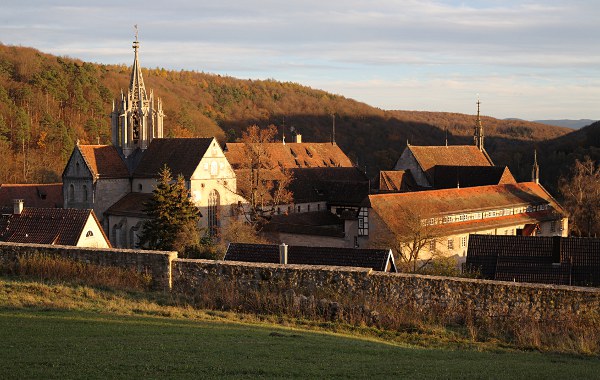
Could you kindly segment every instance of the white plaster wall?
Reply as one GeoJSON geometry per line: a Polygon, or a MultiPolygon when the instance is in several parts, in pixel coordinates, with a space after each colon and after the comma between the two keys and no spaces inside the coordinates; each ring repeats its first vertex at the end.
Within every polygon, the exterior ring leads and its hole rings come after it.
{"type": "Polygon", "coordinates": [[[108,248],[109,248],[109,245],[101,231],[101,227],[90,214],[76,245],[76,246],[81,247],[108,248]],[[90,234],[93,236],[86,236],[90,234]]]}

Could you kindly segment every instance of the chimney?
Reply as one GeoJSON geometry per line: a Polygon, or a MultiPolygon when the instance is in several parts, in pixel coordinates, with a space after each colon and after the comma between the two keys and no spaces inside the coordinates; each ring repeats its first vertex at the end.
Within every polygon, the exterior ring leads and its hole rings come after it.
{"type": "Polygon", "coordinates": [[[284,243],[282,243],[279,247],[280,264],[287,264],[288,254],[288,245],[287,245],[284,243]]]}
{"type": "Polygon", "coordinates": [[[22,213],[24,206],[24,200],[22,199],[14,199],[13,202],[14,207],[13,212],[13,214],[18,215],[19,215],[22,213]]]}
{"type": "Polygon", "coordinates": [[[295,138],[295,142],[298,143],[302,143],[302,135],[300,133],[296,133],[295,138]]]}

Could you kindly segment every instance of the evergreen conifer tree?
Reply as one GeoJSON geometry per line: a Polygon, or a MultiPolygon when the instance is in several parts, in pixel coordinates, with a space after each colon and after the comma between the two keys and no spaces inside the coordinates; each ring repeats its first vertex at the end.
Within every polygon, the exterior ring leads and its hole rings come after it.
{"type": "MultiPolygon", "coordinates": [[[[180,233],[187,227],[192,226],[197,229],[197,221],[200,216],[200,212],[189,197],[189,192],[185,185],[184,177],[179,175],[174,183],[170,169],[165,165],[159,173],[159,180],[156,188],[153,192],[153,198],[145,204],[145,211],[149,218],[145,223],[140,240],[140,245],[149,249],[166,250],[173,250],[175,241],[180,233]]],[[[199,242],[190,242],[190,245],[196,244],[199,242]]]]}

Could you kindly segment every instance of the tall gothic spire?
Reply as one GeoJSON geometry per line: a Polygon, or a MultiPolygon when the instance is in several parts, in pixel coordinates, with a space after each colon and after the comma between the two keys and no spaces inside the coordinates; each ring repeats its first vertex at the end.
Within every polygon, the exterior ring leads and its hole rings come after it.
{"type": "Polygon", "coordinates": [[[478,148],[481,151],[485,150],[484,149],[484,136],[483,127],[480,116],[480,101],[478,96],[477,103],[477,115],[476,124],[474,130],[474,143],[478,148]]]}
{"type": "Polygon", "coordinates": [[[163,138],[163,114],[161,98],[157,98],[157,107],[155,107],[154,96],[152,90],[148,93],[144,84],[139,58],[138,28],[135,24],[135,39],[133,43],[134,57],[129,86],[127,94],[121,93],[121,98],[113,105],[112,120],[112,137],[113,145],[120,149],[125,159],[138,150],[145,151],[153,138],[163,138]]]}
{"type": "Polygon", "coordinates": [[[537,160],[537,152],[538,151],[534,150],[534,161],[532,169],[532,182],[534,182],[537,184],[539,184],[539,168],[537,160]]]}
{"type": "Polygon", "coordinates": [[[140,64],[139,63],[139,57],[138,52],[139,48],[138,33],[137,23],[135,26],[135,41],[133,42],[134,56],[134,60],[131,74],[129,90],[132,96],[132,104],[134,108],[142,108],[148,101],[140,64]]]}

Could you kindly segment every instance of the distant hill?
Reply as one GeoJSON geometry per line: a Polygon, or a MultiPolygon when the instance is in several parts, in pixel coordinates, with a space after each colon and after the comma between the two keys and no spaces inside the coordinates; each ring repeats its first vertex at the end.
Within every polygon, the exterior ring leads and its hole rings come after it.
{"type": "Polygon", "coordinates": [[[571,167],[576,159],[582,160],[587,156],[600,163],[600,121],[565,135],[539,143],[538,148],[541,154],[538,154],[542,182],[551,191],[556,192],[557,182],[561,175],[567,175],[571,167]]]}
{"type": "MultiPolygon", "coordinates": [[[[336,141],[355,163],[375,178],[379,169],[391,169],[409,140],[414,145],[443,145],[447,139],[449,144],[471,144],[475,116],[452,113],[402,111],[385,111],[357,101],[294,83],[269,80],[245,80],[193,71],[171,71],[160,68],[142,69],[146,87],[162,98],[165,112],[165,135],[178,137],[216,136],[222,143],[235,140],[248,125],[266,126],[270,124],[294,128],[302,133],[305,141],[331,141],[332,113],[336,115],[336,141]]],[[[107,65],[83,62],[76,59],[52,56],[31,48],[0,45],[0,163],[0,182],[57,182],[76,141],[83,143],[110,143],[110,113],[113,99],[128,85],[130,68],[124,65],[107,65]]],[[[500,120],[483,116],[486,138],[486,148],[496,163],[510,165],[517,176],[527,177],[534,145],[541,141],[560,137],[568,133],[569,129],[518,120],[500,120]]]]}
{"type": "Polygon", "coordinates": [[[565,119],[560,120],[536,120],[533,122],[544,124],[555,126],[564,127],[573,129],[577,129],[593,124],[596,120],[586,119],[573,120],[565,119]]]}

